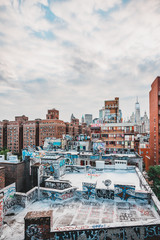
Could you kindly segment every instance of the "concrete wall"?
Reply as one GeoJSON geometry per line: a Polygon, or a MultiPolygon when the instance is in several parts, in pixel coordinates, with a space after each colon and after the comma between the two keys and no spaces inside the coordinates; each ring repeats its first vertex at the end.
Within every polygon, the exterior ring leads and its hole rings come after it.
{"type": "Polygon", "coordinates": [[[12,163],[0,162],[0,167],[4,167],[5,169],[5,185],[7,186],[15,182],[16,182],[16,191],[24,191],[29,189],[26,189],[25,181],[28,179],[27,176],[28,174],[29,176],[29,167],[27,171],[26,166],[29,162],[12,163]]]}

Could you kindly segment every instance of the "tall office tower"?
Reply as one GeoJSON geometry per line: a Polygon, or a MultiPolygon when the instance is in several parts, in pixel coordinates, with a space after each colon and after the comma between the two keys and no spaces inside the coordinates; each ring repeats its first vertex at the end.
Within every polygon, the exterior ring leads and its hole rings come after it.
{"type": "Polygon", "coordinates": [[[23,124],[23,149],[28,147],[28,146],[32,147],[39,146],[39,121],[35,120],[31,121],[27,121],[24,123],[23,124]]]}
{"type": "Polygon", "coordinates": [[[87,125],[88,127],[92,122],[92,114],[85,114],[85,122],[87,125]]]}
{"type": "Polygon", "coordinates": [[[135,123],[139,125],[140,124],[141,124],[140,110],[140,105],[138,101],[138,97],[137,96],[137,100],[135,104],[135,123]]]}
{"type": "Polygon", "coordinates": [[[151,85],[151,89],[149,93],[150,114],[150,160],[152,165],[159,165],[160,163],[160,77],[158,76],[151,85]]]}
{"type": "Polygon", "coordinates": [[[59,119],[59,111],[54,108],[50,110],[48,110],[48,114],[46,114],[46,119],[59,119]]]}
{"type": "Polygon", "coordinates": [[[0,149],[7,148],[7,125],[9,121],[8,120],[4,120],[0,122],[0,149]]]}

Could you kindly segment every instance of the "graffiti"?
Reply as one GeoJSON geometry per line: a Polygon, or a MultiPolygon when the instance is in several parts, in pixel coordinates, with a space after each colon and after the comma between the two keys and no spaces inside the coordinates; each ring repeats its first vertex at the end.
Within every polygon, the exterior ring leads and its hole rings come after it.
{"type": "Polygon", "coordinates": [[[51,237],[54,237],[55,240],[66,239],[74,240],[76,239],[80,240],[81,239],[86,240],[88,239],[93,240],[97,239],[102,240],[129,240],[143,240],[141,239],[150,240],[159,240],[160,238],[160,225],[153,225],[151,226],[142,226],[124,227],[111,229],[107,228],[90,229],[82,230],[80,229],[76,231],[75,232],[72,228],[72,232],[71,229],[67,231],[55,232],[51,233],[51,237]]]}
{"type": "Polygon", "coordinates": [[[62,200],[69,199],[67,198],[72,198],[74,196],[73,192],[70,193],[62,194],[61,197],[62,200]]]}
{"type": "Polygon", "coordinates": [[[142,207],[136,206],[136,208],[140,213],[142,218],[145,217],[147,217],[147,219],[150,218],[154,218],[154,214],[152,212],[149,208],[145,209],[142,207]]]}
{"type": "Polygon", "coordinates": [[[27,200],[28,204],[30,202],[34,202],[32,201],[36,200],[37,196],[37,189],[32,190],[34,191],[28,193],[27,196],[27,200]]]}
{"type": "Polygon", "coordinates": [[[93,198],[95,197],[95,190],[96,184],[84,182],[82,184],[83,188],[83,192],[82,196],[86,199],[93,198]]]}
{"type": "Polygon", "coordinates": [[[44,174],[48,176],[55,174],[54,173],[54,168],[51,164],[47,163],[43,165],[44,167],[44,174]]]}
{"type": "Polygon", "coordinates": [[[1,229],[3,224],[3,194],[0,193],[0,231],[1,233],[1,229]]]}
{"type": "Polygon", "coordinates": [[[114,200],[114,191],[113,190],[101,189],[97,189],[96,192],[96,197],[104,199],[109,199],[114,200]]]}
{"type": "Polygon", "coordinates": [[[92,178],[96,178],[100,176],[100,174],[95,174],[89,173],[88,172],[87,177],[92,178]]]}
{"type": "Polygon", "coordinates": [[[26,233],[28,237],[35,236],[38,234],[39,235],[38,233],[40,232],[40,229],[39,229],[37,224],[31,224],[31,225],[27,227],[26,232],[26,233]]]}
{"type": "Polygon", "coordinates": [[[54,201],[59,200],[65,200],[69,198],[72,198],[74,196],[74,192],[72,190],[68,191],[66,191],[63,193],[54,192],[48,191],[44,190],[46,191],[42,191],[42,197],[45,198],[50,199],[54,201]]]}
{"type": "Polygon", "coordinates": [[[59,166],[61,167],[65,165],[65,159],[64,159],[60,161],[59,166]]]}
{"type": "Polygon", "coordinates": [[[22,157],[24,161],[26,156],[30,156],[30,158],[37,159],[38,160],[43,157],[45,156],[45,152],[41,151],[39,151],[33,152],[35,151],[32,152],[25,150],[22,151],[22,157]]]}
{"type": "Polygon", "coordinates": [[[119,218],[120,222],[132,221],[136,221],[136,212],[132,212],[132,211],[129,213],[120,213],[120,214],[119,218]]]}
{"type": "MultiPolygon", "coordinates": [[[[127,201],[129,198],[143,200],[143,201],[146,200],[142,197],[135,196],[135,186],[131,185],[121,185],[117,184],[116,186],[115,184],[115,196],[121,198],[119,199],[127,201]]],[[[143,196],[142,193],[141,195],[143,196]]]]}
{"type": "Polygon", "coordinates": [[[51,181],[53,182],[49,181],[47,182],[46,183],[46,187],[53,188],[54,189],[63,190],[71,187],[72,186],[68,183],[66,182],[62,182],[54,181],[56,182],[51,181]]]}
{"type": "Polygon", "coordinates": [[[53,201],[60,200],[61,200],[61,194],[56,192],[44,191],[42,191],[42,197],[53,200],[53,201]]]}
{"type": "Polygon", "coordinates": [[[119,185],[115,185],[115,196],[119,197],[121,200],[125,200],[126,201],[130,198],[136,197],[135,196],[135,186],[129,185],[121,185],[117,184],[119,185]]]}
{"type": "Polygon", "coordinates": [[[54,231],[66,231],[75,230],[79,230],[88,229],[92,227],[87,225],[86,225],[83,225],[79,226],[72,226],[58,227],[55,228],[54,231]]]}
{"type": "Polygon", "coordinates": [[[5,214],[10,208],[12,208],[15,204],[16,202],[14,197],[15,191],[16,193],[15,183],[12,184],[5,188],[3,188],[4,196],[4,205],[3,210],[5,214]]]}

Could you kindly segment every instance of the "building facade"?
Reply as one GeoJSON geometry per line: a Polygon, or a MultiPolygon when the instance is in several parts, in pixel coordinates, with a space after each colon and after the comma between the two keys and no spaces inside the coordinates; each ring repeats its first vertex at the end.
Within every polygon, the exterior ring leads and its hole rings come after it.
{"type": "Polygon", "coordinates": [[[60,120],[49,119],[47,120],[40,120],[39,123],[39,144],[41,147],[44,143],[45,138],[49,137],[62,138],[63,134],[66,134],[66,126],[64,122],[60,120]]]}
{"type": "Polygon", "coordinates": [[[0,122],[0,149],[7,148],[7,128],[8,120],[4,120],[0,122]]]}
{"type": "Polygon", "coordinates": [[[23,127],[22,122],[18,121],[10,121],[7,126],[7,149],[8,149],[13,153],[21,153],[21,151],[23,147],[23,127]]]}
{"type": "Polygon", "coordinates": [[[59,111],[54,108],[50,110],[48,110],[48,113],[46,115],[46,119],[59,119],[59,111]]]}
{"type": "Polygon", "coordinates": [[[154,81],[151,86],[151,89],[149,95],[150,113],[150,158],[152,165],[159,165],[160,163],[160,77],[157,77],[154,81]]]}
{"type": "Polygon", "coordinates": [[[23,124],[23,149],[28,147],[28,146],[32,147],[39,146],[39,121],[34,120],[32,121],[28,121],[24,123],[23,124]]]}
{"type": "Polygon", "coordinates": [[[104,102],[104,106],[103,108],[99,110],[99,118],[100,122],[105,123],[117,123],[122,121],[122,113],[120,109],[119,108],[119,98],[117,97],[113,100],[107,100],[104,102]]]}
{"type": "Polygon", "coordinates": [[[88,127],[92,122],[92,114],[85,114],[85,122],[87,125],[88,127]]]}
{"type": "Polygon", "coordinates": [[[130,123],[112,123],[108,124],[103,124],[101,127],[101,138],[106,144],[106,152],[109,153],[114,153],[118,152],[121,153],[125,151],[134,151],[134,125],[130,123]]]}

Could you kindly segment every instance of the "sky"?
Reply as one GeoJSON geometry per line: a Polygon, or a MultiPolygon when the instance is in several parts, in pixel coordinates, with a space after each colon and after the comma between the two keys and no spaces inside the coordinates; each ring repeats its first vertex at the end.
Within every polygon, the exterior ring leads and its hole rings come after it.
{"type": "Polygon", "coordinates": [[[151,88],[151,84],[156,77],[160,75],[160,0],[0,0],[0,120],[6,119],[13,120],[15,116],[24,115],[28,116],[30,120],[37,118],[45,119],[46,115],[48,109],[57,108],[60,112],[60,120],[69,121],[71,114],[80,119],[85,113],[92,113],[94,118],[99,116],[99,111],[104,105],[104,101],[119,97],[120,101],[120,106],[124,119],[130,116],[135,109],[136,98],[138,95],[142,116],[146,110],[149,115],[149,92],[151,88]]]}

